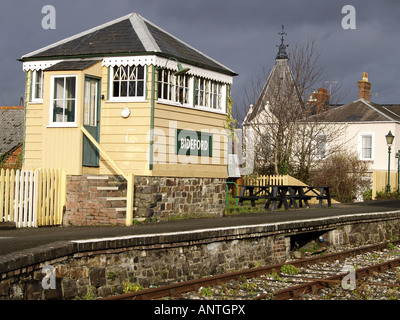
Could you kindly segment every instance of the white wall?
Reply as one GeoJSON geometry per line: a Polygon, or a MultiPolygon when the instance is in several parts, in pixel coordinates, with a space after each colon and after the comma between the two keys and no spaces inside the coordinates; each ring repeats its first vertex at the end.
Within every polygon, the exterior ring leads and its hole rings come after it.
{"type": "Polygon", "coordinates": [[[376,123],[368,122],[370,123],[348,123],[345,128],[345,135],[344,140],[350,151],[359,151],[359,135],[365,133],[371,133],[373,136],[372,160],[368,160],[371,171],[376,171],[378,170],[383,171],[388,170],[388,147],[386,143],[385,135],[387,135],[390,130],[395,137],[391,148],[390,163],[391,170],[397,171],[397,160],[395,157],[396,152],[400,149],[400,125],[392,122],[376,123]]]}

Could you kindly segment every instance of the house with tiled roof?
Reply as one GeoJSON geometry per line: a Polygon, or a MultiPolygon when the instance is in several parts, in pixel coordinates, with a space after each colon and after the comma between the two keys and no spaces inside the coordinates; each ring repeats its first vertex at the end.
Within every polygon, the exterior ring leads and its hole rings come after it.
{"type": "Polygon", "coordinates": [[[22,150],[24,134],[24,107],[20,106],[0,106],[0,167],[7,168],[15,168],[18,164],[22,150]]]}
{"type": "MultiPolygon", "coordinates": [[[[400,133],[400,105],[390,104],[390,105],[374,103],[370,99],[370,90],[371,84],[368,80],[368,73],[363,73],[362,80],[358,81],[359,89],[359,99],[355,101],[333,108],[324,113],[319,116],[320,122],[340,123],[345,125],[346,131],[343,141],[347,141],[350,150],[357,150],[360,159],[369,162],[371,171],[379,170],[384,171],[388,169],[387,147],[385,137],[389,131],[395,136],[400,133]]],[[[400,147],[400,139],[395,139],[391,149],[397,151],[400,147]]],[[[391,170],[397,171],[397,164],[392,158],[391,170]]]]}
{"type": "Polygon", "coordinates": [[[397,189],[397,176],[398,162],[395,156],[400,148],[400,105],[396,104],[379,104],[371,101],[370,98],[371,83],[368,78],[368,73],[362,73],[362,79],[358,81],[359,95],[359,99],[349,103],[331,108],[327,111],[319,115],[319,120],[323,123],[339,124],[344,127],[343,135],[338,139],[338,143],[345,145],[349,151],[357,153],[360,159],[368,163],[371,179],[374,174],[373,182],[375,191],[385,191],[387,183],[387,174],[389,167],[391,172],[390,184],[392,191],[397,189]],[[390,131],[395,138],[390,148],[390,156],[386,140],[386,136],[390,131]],[[378,178],[382,182],[376,181],[378,178]]]}
{"type": "Polygon", "coordinates": [[[134,173],[136,184],[140,182],[148,194],[135,194],[135,207],[141,216],[167,216],[171,214],[210,212],[218,215],[222,214],[227,174],[227,163],[226,118],[231,86],[235,72],[164,30],[136,13],[132,13],[24,55],[20,58],[26,77],[26,138],[24,150],[24,168],[63,168],[69,179],[83,179],[87,176],[126,176],[134,173]],[[179,201],[169,200],[171,186],[181,186],[178,196],[186,198],[179,201]],[[198,186],[204,182],[211,189],[202,193],[198,186]]]}
{"type": "MultiPolygon", "coordinates": [[[[398,162],[395,155],[400,148],[400,134],[400,105],[386,105],[375,103],[370,100],[371,83],[369,82],[367,73],[363,73],[363,78],[358,82],[359,92],[359,99],[343,105],[331,104],[327,89],[321,88],[312,94],[307,102],[297,95],[292,73],[289,66],[283,37],[275,60],[275,64],[261,91],[255,104],[251,105],[243,122],[243,128],[257,128],[262,135],[264,140],[260,145],[261,155],[266,154],[271,145],[268,140],[274,134],[277,123],[285,123],[285,111],[281,113],[282,108],[290,115],[293,105],[304,106],[297,109],[303,116],[296,118],[298,128],[292,131],[291,137],[302,131],[299,126],[307,126],[310,122],[314,132],[311,141],[315,146],[315,150],[312,154],[313,161],[319,162],[335,151],[342,149],[358,154],[360,160],[365,161],[369,168],[369,174],[374,195],[376,191],[383,191],[387,185],[387,175],[389,164],[389,156],[385,136],[390,132],[395,136],[394,143],[391,147],[390,162],[390,183],[392,190],[397,189],[397,174],[398,162]]],[[[296,161],[295,156],[291,155],[292,162],[296,161]]],[[[300,140],[297,136],[293,141],[300,140]]]]}

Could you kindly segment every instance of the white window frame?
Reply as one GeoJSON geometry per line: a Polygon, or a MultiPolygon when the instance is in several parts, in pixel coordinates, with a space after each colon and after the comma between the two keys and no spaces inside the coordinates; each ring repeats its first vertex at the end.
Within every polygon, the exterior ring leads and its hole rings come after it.
{"type": "Polygon", "coordinates": [[[183,106],[190,107],[193,103],[193,77],[186,74],[177,76],[174,75],[175,71],[168,69],[159,69],[157,76],[157,98],[160,103],[170,104],[178,106],[183,106]],[[177,91],[181,88],[186,89],[186,94],[184,95],[186,98],[186,102],[181,102],[177,96],[177,91]],[[167,92],[163,89],[167,86],[167,92]],[[160,91],[160,89],[160,82],[162,87],[160,91]],[[161,76],[161,83],[160,80],[160,74],[161,76]]]}
{"type": "Polygon", "coordinates": [[[327,158],[328,154],[328,138],[327,134],[322,134],[324,133],[317,135],[316,139],[314,140],[316,153],[316,158],[319,160],[323,160],[327,158]],[[322,156],[322,152],[321,152],[322,150],[324,154],[322,156]],[[322,144],[323,142],[323,146],[322,144]]]}
{"type": "Polygon", "coordinates": [[[359,158],[360,160],[369,161],[374,160],[374,147],[375,143],[374,132],[360,132],[358,135],[358,148],[359,158]],[[371,137],[371,157],[369,158],[363,156],[363,137],[371,137]]]}
{"type": "MultiPolygon", "coordinates": [[[[53,75],[51,76],[50,97],[49,120],[49,125],[46,127],[77,127],[77,113],[78,103],[77,105],[78,97],[78,75],[65,74],[63,75],[53,75]],[[74,101],[75,99],[74,121],[72,122],[54,122],[53,120],[54,104],[54,82],[56,78],[64,78],[64,84],[66,78],[75,78],[75,96],[74,101]]],[[[65,94],[65,86],[64,88],[64,96],[65,94]]]]}
{"type": "Polygon", "coordinates": [[[221,82],[200,77],[196,77],[196,83],[193,89],[195,98],[194,106],[199,109],[221,113],[226,113],[226,105],[227,93],[226,84],[221,82]],[[220,101],[220,105],[218,106],[215,105],[216,97],[218,101],[218,96],[220,101]],[[216,91],[216,87],[218,90],[216,91]]]}
{"type": "Polygon", "coordinates": [[[144,69],[143,90],[143,96],[131,96],[121,97],[115,96],[113,95],[114,91],[114,68],[118,68],[125,67],[122,65],[117,65],[113,66],[110,66],[109,87],[109,101],[114,102],[145,102],[146,100],[147,82],[147,67],[145,64],[144,66],[138,65],[129,65],[130,69],[132,67],[143,67],[144,69]]]}
{"type": "Polygon", "coordinates": [[[38,70],[33,70],[32,73],[31,97],[32,102],[41,103],[43,102],[43,98],[44,78],[44,71],[40,69],[38,70]],[[38,72],[41,72],[41,78],[39,84],[41,84],[41,97],[37,97],[36,95],[38,80],[37,82],[38,72]]]}

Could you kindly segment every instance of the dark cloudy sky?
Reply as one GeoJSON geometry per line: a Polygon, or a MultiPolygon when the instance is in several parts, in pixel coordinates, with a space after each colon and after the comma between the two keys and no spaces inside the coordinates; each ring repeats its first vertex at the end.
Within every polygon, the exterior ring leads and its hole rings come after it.
{"type": "Polygon", "coordinates": [[[347,95],[342,97],[342,104],[358,99],[357,80],[361,79],[362,72],[368,72],[372,87],[373,101],[380,103],[400,103],[399,69],[400,35],[400,1],[394,0],[278,0],[112,0],[77,0],[63,1],[39,0],[0,0],[0,105],[18,105],[24,83],[24,74],[22,70],[22,63],[16,60],[25,54],[67,37],[133,12],[137,13],[238,73],[234,80],[233,91],[233,98],[237,103],[241,101],[244,89],[252,80],[261,75],[263,69],[268,71],[272,68],[280,39],[279,32],[283,23],[287,32],[286,41],[290,46],[307,41],[311,37],[315,38],[320,57],[319,62],[325,69],[324,80],[343,80],[342,88],[347,95]],[[43,5],[52,4],[56,10],[56,30],[46,30],[42,28],[41,23],[44,16],[41,12],[43,5]],[[342,8],[346,5],[353,5],[356,10],[356,30],[346,30],[342,29],[342,8]]]}

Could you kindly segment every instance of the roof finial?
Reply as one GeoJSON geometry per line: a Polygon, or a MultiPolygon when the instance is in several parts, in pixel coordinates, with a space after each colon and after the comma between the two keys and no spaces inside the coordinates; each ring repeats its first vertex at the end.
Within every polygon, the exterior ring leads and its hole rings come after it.
{"type": "Polygon", "coordinates": [[[284,25],[282,25],[282,31],[277,33],[280,35],[281,35],[281,44],[276,46],[279,47],[278,55],[277,53],[276,59],[288,59],[288,57],[286,51],[286,47],[288,47],[288,45],[285,45],[284,42],[284,38],[283,36],[288,34],[285,32],[284,31],[284,25]]]}

